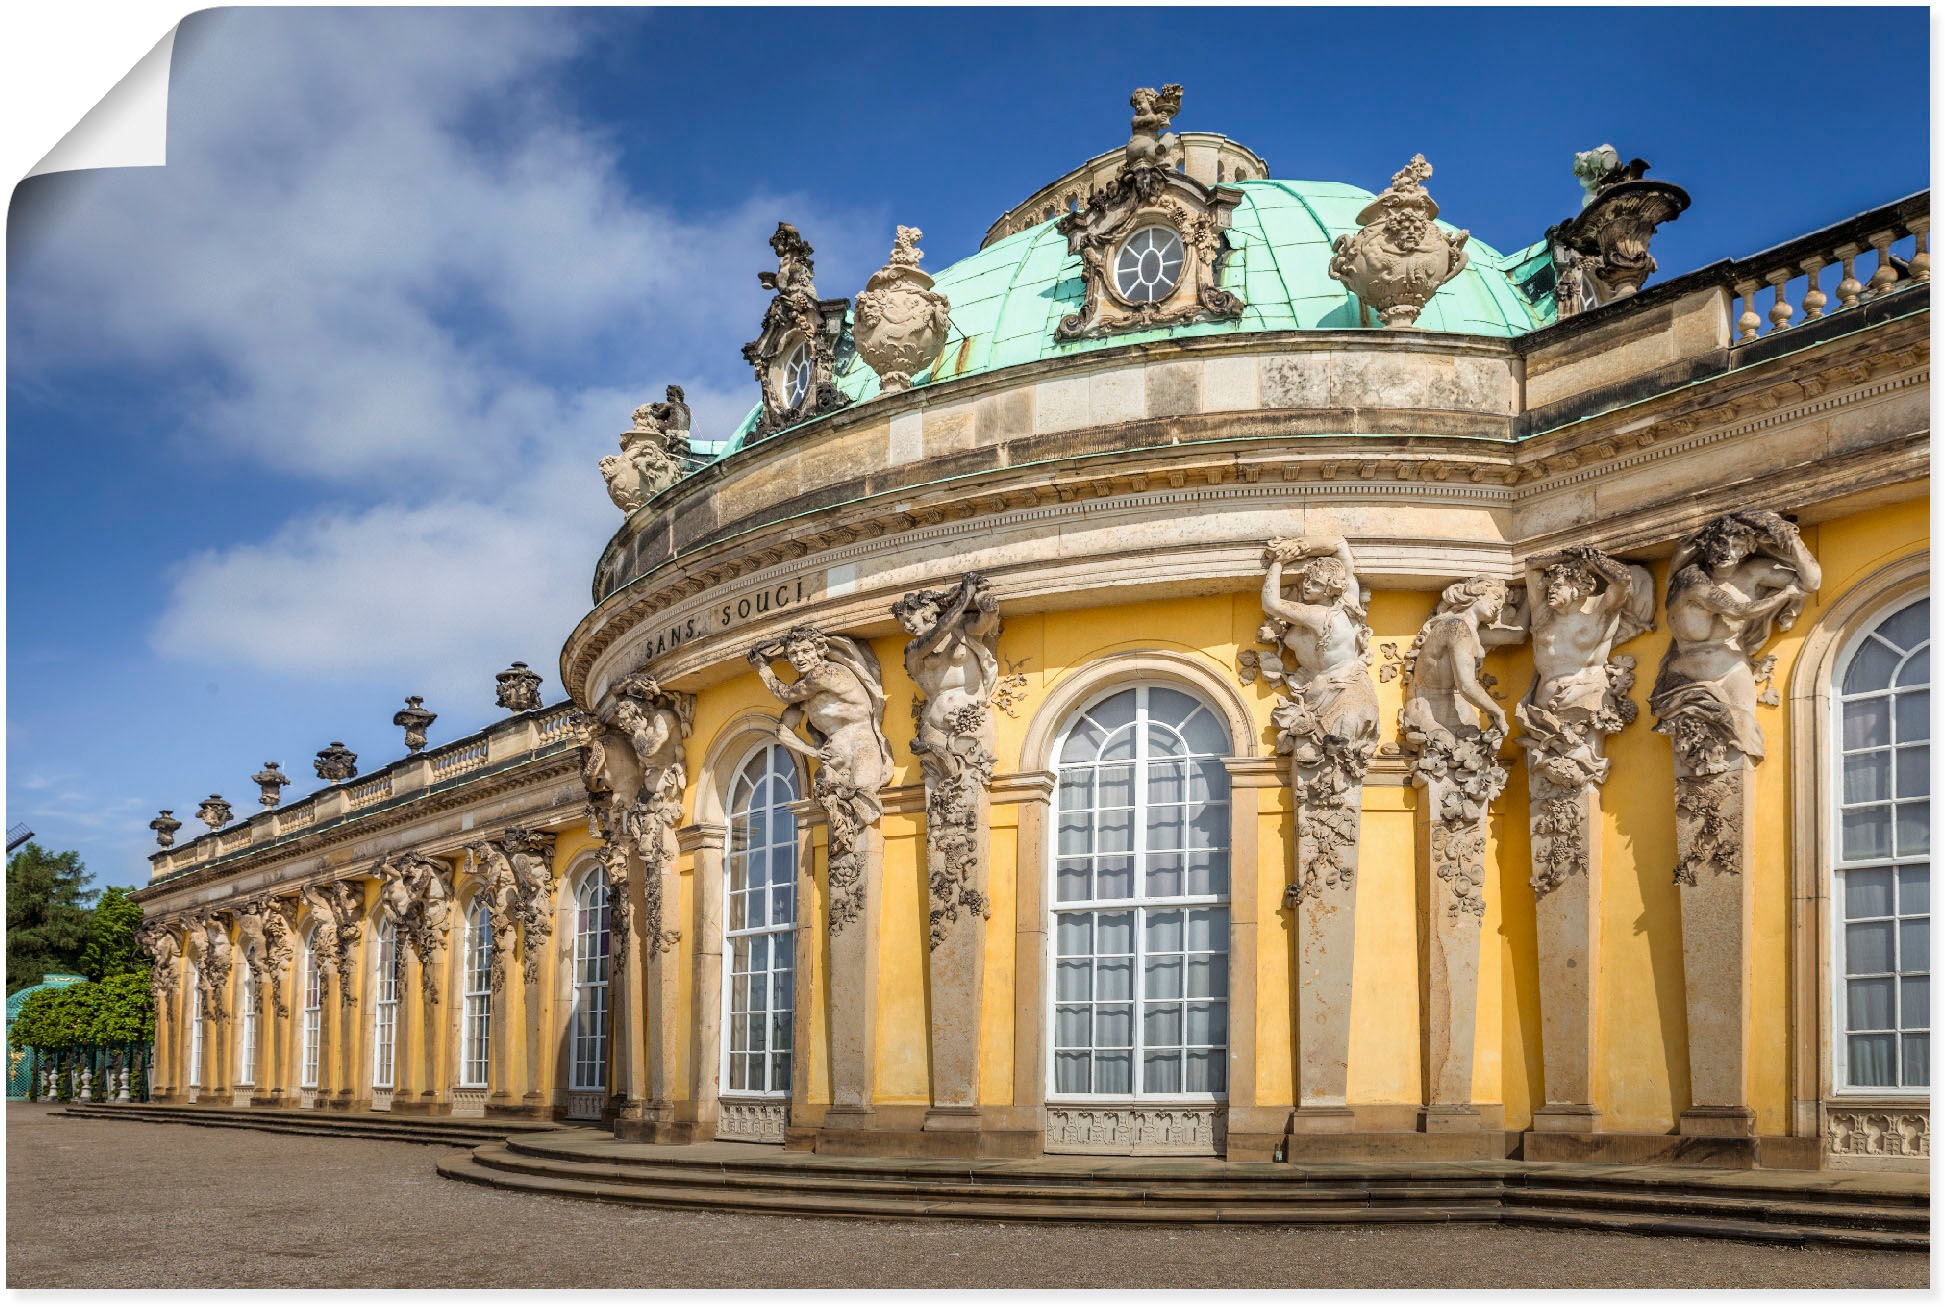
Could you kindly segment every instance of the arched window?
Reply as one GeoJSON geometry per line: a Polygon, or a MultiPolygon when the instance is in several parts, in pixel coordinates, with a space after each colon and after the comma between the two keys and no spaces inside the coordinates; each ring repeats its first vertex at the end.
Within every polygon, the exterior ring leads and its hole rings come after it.
{"type": "Polygon", "coordinates": [[[463,955],[461,1087],[486,1088],[489,1075],[492,991],[491,978],[493,943],[487,903],[482,899],[474,902],[467,916],[463,955]]]}
{"type": "Polygon", "coordinates": [[[743,1096],[788,1094],[792,1048],[795,898],[798,863],[796,816],[787,808],[799,797],[795,762],[783,747],[771,743],[755,750],[736,772],[729,793],[725,923],[725,1027],[722,1092],[743,1096]]]}
{"type": "Polygon", "coordinates": [[[372,1084],[374,1089],[387,1090],[394,1088],[395,1078],[397,1019],[401,960],[396,923],[388,918],[381,923],[377,941],[373,1028],[373,1063],[372,1084]]]}
{"type": "Polygon", "coordinates": [[[1057,750],[1057,834],[1051,911],[1054,969],[1051,1093],[1057,1097],[1166,1098],[1225,1094],[1228,1029],[1229,781],[1222,759],[1231,748],[1221,719],[1200,701],[1173,687],[1150,685],[1118,690],[1092,703],[1065,729],[1057,750]]]}
{"type": "Polygon", "coordinates": [[[237,1083],[250,1087],[255,1084],[258,1038],[258,998],[256,984],[250,964],[245,958],[238,971],[240,1000],[237,1083]]]}
{"type": "Polygon", "coordinates": [[[1832,893],[1835,997],[1832,1012],[1842,1041],[1833,1045],[1837,1090],[1926,1090],[1929,1077],[1929,603],[1923,598],[1903,605],[1866,632],[1837,670],[1836,853],[1832,893]]]}
{"type": "Polygon", "coordinates": [[[199,1086],[201,1082],[205,1014],[199,967],[192,960],[186,973],[191,999],[191,1014],[187,1082],[193,1086],[199,1086]]]}
{"type": "Polygon", "coordinates": [[[610,921],[607,884],[604,872],[596,868],[581,881],[575,897],[572,1046],[570,1089],[581,1091],[604,1091],[607,1086],[606,1046],[608,1009],[610,921]]]}
{"type": "Polygon", "coordinates": [[[317,951],[316,930],[306,937],[304,949],[300,1058],[300,1088],[315,1090],[319,1082],[322,994],[322,973],[317,951]]]}

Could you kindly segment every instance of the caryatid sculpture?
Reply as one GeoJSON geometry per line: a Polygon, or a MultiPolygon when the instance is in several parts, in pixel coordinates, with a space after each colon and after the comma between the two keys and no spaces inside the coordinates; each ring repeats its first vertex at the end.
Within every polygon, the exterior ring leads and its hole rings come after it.
{"type": "Polygon", "coordinates": [[[873,903],[882,874],[882,847],[878,827],[883,808],[880,791],[890,780],[893,760],[881,726],[885,702],[880,666],[868,642],[799,625],[779,640],[758,644],[747,657],[771,693],[785,705],[778,728],[778,740],[793,753],[818,759],[811,792],[825,813],[828,835],[828,969],[832,1003],[829,1036],[831,1107],[825,1121],[826,1128],[874,1124],[875,1020],[877,1005],[877,931],[873,903]],[[786,685],[769,666],[782,658],[797,671],[797,679],[786,685]]]}
{"type": "Polygon", "coordinates": [[[220,1022],[227,1017],[228,986],[233,962],[233,950],[225,927],[216,912],[206,912],[193,921],[192,942],[201,950],[198,965],[198,984],[203,994],[205,1013],[210,1019],[220,1022]]]}
{"type": "Polygon", "coordinates": [[[1508,724],[1481,675],[1486,650],[1525,638],[1524,602],[1511,603],[1505,583],[1480,576],[1447,587],[1405,658],[1410,691],[1400,714],[1401,737],[1413,760],[1413,781],[1423,790],[1428,818],[1430,935],[1427,1012],[1427,1101],[1423,1128],[1429,1131],[1478,1131],[1483,1127],[1471,1097],[1483,893],[1487,806],[1503,789],[1508,774],[1498,758],[1508,724]]]}
{"type": "Polygon", "coordinates": [[[451,872],[448,862],[409,851],[390,853],[379,862],[375,872],[381,881],[380,895],[397,924],[400,941],[408,945],[420,962],[425,1006],[430,1007],[438,1001],[438,972],[432,968],[434,954],[445,947],[450,914],[451,872]]]}
{"type": "Polygon", "coordinates": [[[1258,659],[1283,692],[1272,715],[1279,753],[1290,757],[1290,782],[1298,807],[1296,871],[1285,893],[1297,919],[1298,997],[1300,1038],[1299,1105],[1293,1124],[1298,1130],[1347,1130],[1352,1122],[1346,1098],[1359,821],[1363,776],[1378,742],[1378,706],[1368,662],[1370,633],[1365,600],[1348,544],[1335,537],[1277,539],[1268,544],[1262,605],[1268,619],[1260,635],[1280,646],[1283,656],[1258,659]],[[1294,568],[1298,574],[1296,598],[1285,596],[1285,571],[1294,568]]]}
{"type": "Polygon", "coordinates": [[[348,1004],[356,1000],[351,985],[356,966],[353,945],[361,936],[360,916],[363,910],[363,891],[359,880],[324,880],[300,889],[300,895],[311,913],[314,927],[313,943],[321,969],[334,970],[338,976],[341,1000],[348,1004]]]}
{"type": "Polygon", "coordinates": [[[904,649],[905,666],[921,695],[915,704],[916,733],[911,746],[919,761],[926,792],[926,846],[930,895],[932,1104],[964,1114],[977,1105],[979,1024],[983,980],[984,922],[991,912],[986,890],[988,790],[996,763],[991,701],[1000,673],[994,646],[1001,625],[997,601],[982,575],[967,573],[952,589],[914,591],[892,606],[893,614],[912,637],[904,649]]]}
{"type": "Polygon", "coordinates": [[[138,944],[150,957],[151,987],[156,996],[158,1015],[163,1014],[180,981],[182,945],[178,938],[179,923],[173,920],[146,922],[138,934],[138,944]]]}
{"type": "Polygon", "coordinates": [[[1525,730],[1532,857],[1546,1099],[1534,1122],[1541,1131],[1588,1133],[1600,1128],[1591,1075],[1600,943],[1601,787],[1608,773],[1605,739],[1634,721],[1634,658],[1613,653],[1614,647],[1654,628],[1654,599],[1650,572],[1582,545],[1527,561],[1525,572],[1535,678],[1515,712],[1525,730]]]}
{"type": "Polygon", "coordinates": [[[535,983],[545,943],[551,937],[555,895],[557,883],[553,870],[555,838],[550,832],[510,826],[499,841],[514,875],[517,903],[516,916],[523,930],[522,955],[523,977],[528,984],[535,983]]]}
{"type": "Polygon", "coordinates": [[[484,886],[482,896],[486,904],[492,947],[490,962],[490,989],[497,996],[504,990],[507,963],[515,955],[517,927],[520,923],[521,901],[518,881],[507,853],[498,842],[482,839],[465,844],[466,871],[482,873],[484,886]]]}
{"type": "Polygon", "coordinates": [[[793,753],[819,761],[812,793],[826,812],[830,829],[829,912],[832,935],[840,935],[864,910],[865,850],[868,832],[883,817],[880,791],[892,776],[891,752],[881,726],[885,702],[880,666],[868,642],[803,626],[794,627],[781,639],[756,645],[747,658],[773,696],[785,704],[778,731],[779,741],[793,753]],[[779,659],[789,662],[799,676],[789,684],[780,680],[770,666],[779,659]]]}
{"type": "Polygon", "coordinates": [[[653,679],[638,673],[619,682],[608,718],[619,739],[602,744],[603,760],[618,748],[631,756],[633,791],[629,799],[605,784],[614,824],[603,836],[633,852],[643,869],[644,949],[652,959],[679,941],[680,931],[665,925],[669,875],[675,870],[678,854],[677,836],[686,781],[685,742],[693,726],[694,696],[665,690],[653,679]]]}
{"type": "Polygon", "coordinates": [[[290,919],[296,909],[287,897],[278,896],[261,899],[261,915],[265,947],[265,964],[271,982],[273,1003],[277,1016],[289,1016],[289,1005],[285,987],[296,952],[296,942],[290,919]]]}
{"type": "Polygon", "coordinates": [[[1674,750],[1676,832],[1681,906],[1693,1107],[1682,1118],[1683,1133],[1748,1136],[1755,1125],[1745,1091],[1751,899],[1745,874],[1753,833],[1753,768],[1764,755],[1764,738],[1755,716],[1759,699],[1755,659],[1776,628],[1790,628],[1822,574],[1793,524],[1771,511],[1750,511],[1721,516],[1681,542],[1671,564],[1666,609],[1671,636],[1649,704],[1674,750]]]}

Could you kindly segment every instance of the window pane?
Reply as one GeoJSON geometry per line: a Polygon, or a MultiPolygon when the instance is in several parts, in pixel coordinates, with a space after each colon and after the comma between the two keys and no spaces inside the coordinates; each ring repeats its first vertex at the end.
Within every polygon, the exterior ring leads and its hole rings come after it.
{"type": "Polygon", "coordinates": [[[1225,998],[1227,994],[1227,957],[1223,954],[1195,954],[1188,959],[1187,976],[1187,996],[1203,998],[1225,998]]]}
{"type": "Polygon", "coordinates": [[[1226,1092],[1226,1050],[1218,1048],[1207,1052],[1190,1051],[1187,1056],[1188,1076],[1187,1088],[1188,1092],[1220,1094],[1226,1092]]]}
{"type": "Polygon", "coordinates": [[[1134,813],[1132,809],[1119,810],[1104,810],[1097,813],[1096,851],[1104,853],[1131,853],[1133,849],[1134,830],[1133,823],[1134,813]]]}
{"type": "Polygon", "coordinates": [[[1898,852],[1901,856],[1928,855],[1929,819],[1928,803],[1923,801],[1900,803],[1897,807],[1897,828],[1896,837],[1898,852]]]}
{"type": "Polygon", "coordinates": [[[1179,806],[1157,806],[1151,805],[1148,810],[1147,851],[1178,851],[1183,848],[1185,831],[1183,808],[1179,806]]]}
{"type": "Polygon", "coordinates": [[[1094,898],[1101,900],[1126,900],[1134,897],[1134,859],[1131,854],[1102,856],[1097,862],[1094,898]]]}
{"type": "Polygon", "coordinates": [[[1874,637],[1869,637],[1861,644],[1844,679],[1843,692],[1847,694],[1870,691],[1887,687],[1900,660],[1900,655],[1874,637]]]}
{"type": "Polygon", "coordinates": [[[1893,980],[1889,977],[1866,980],[1852,980],[1847,983],[1848,1015],[1846,1028],[1850,1030],[1881,1030],[1895,1028],[1893,1013],[1893,980]]]}
{"type": "Polygon", "coordinates": [[[1228,931],[1229,919],[1227,910],[1222,908],[1198,909],[1189,913],[1189,928],[1188,945],[1191,950],[1226,950],[1228,943],[1228,931]]]}
{"type": "Polygon", "coordinates": [[[1891,973],[1892,967],[1892,923],[1887,921],[1846,925],[1845,930],[1845,945],[1847,974],[1858,975],[1891,973]]]}
{"type": "Polygon", "coordinates": [[[1061,1005],[1056,1007],[1056,1048],[1072,1048],[1091,1046],[1091,1008],[1079,1005],[1061,1005]]]}
{"type": "Polygon", "coordinates": [[[1180,896],[1183,890],[1183,857],[1177,852],[1149,856],[1145,894],[1152,898],[1170,898],[1180,896]]]}
{"type": "Polygon", "coordinates": [[[1135,772],[1132,765],[1104,765],[1097,770],[1095,776],[1096,804],[1101,809],[1132,808],[1135,800],[1134,789],[1135,772]]]}
{"type": "Polygon", "coordinates": [[[1186,800],[1186,783],[1189,765],[1183,760],[1158,761],[1149,767],[1149,787],[1148,800],[1151,807],[1176,804],[1186,800]]]}
{"type": "Polygon", "coordinates": [[[1929,598],[1921,599],[1902,609],[1881,624],[1877,632],[1894,644],[1908,650],[1925,641],[1928,632],[1929,618],[1929,598]]]}
{"type": "Polygon", "coordinates": [[[1897,775],[1896,796],[1903,798],[1920,798],[1929,796],[1929,745],[1900,748],[1897,752],[1897,775]]]}
{"type": "Polygon", "coordinates": [[[1902,693],[1896,697],[1896,736],[1899,741],[1922,741],[1929,738],[1929,694],[1926,689],[1914,692],[1902,693]]]}
{"type": "Polygon", "coordinates": [[[1133,1043],[1133,1004],[1123,1003],[1116,1005],[1102,1005],[1095,1009],[1094,1025],[1095,1029],[1094,1044],[1097,1048],[1108,1049],[1131,1047],[1133,1043]]]}
{"type": "Polygon", "coordinates": [[[1144,1021],[1144,1044],[1149,1047],[1179,1047],[1182,1043],[1183,1023],[1182,1008],[1180,1004],[1171,1003],[1159,1005],[1150,1005],[1145,1008],[1144,1021]]]}
{"type": "Polygon", "coordinates": [[[1927,913],[1929,909],[1929,865],[1904,866],[1898,872],[1898,903],[1901,913],[1908,915],[1927,913]]]}
{"type": "Polygon", "coordinates": [[[1873,697],[1843,704],[1842,717],[1842,745],[1845,750],[1889,745],[1890,740],[1889,697],[1873,697]]]}
{"type": "MultiPolygon", "coordinates": [[[[1231,749],[1227,731],[1207,708],[1199,708],[1181,728],[1191,751],[1199,755],[1219,757],[1229,754],[1231,749]]],[[[1226,782],[1226,772],[1217,761],[1210,763],[1222,773],[1226,782]]]]}
{"type": "Polygon", "coordinates": [[[1163,687],[1149,688],[1149,716],[1153,720],[1169,726],[1179,726],[1201,708],[1194,699],[1175,689],[1163,687]]]}
{"type": "Polygon", "coordinates": [[[1102,913],[1098,920],[1098,942],[1097,951],[1103,955],[1124,954],[1131,953],[1133,949],[1133,912],[1102,913]]]}
{"type": "Polygon", "coordinates": [[[1891,757],[1889,749],[1867,753],[1844,756],[1843,761],[1843,801],[1847,804],[1883,801],[1890,797],[1891,757]]]}
{"type": "Polygon", "coordinates": [[[1902,1040],[1903,1066],[1901,1082],[1904,1087],[1927,1087],[1929,1083],[1929,1034],[1905,1035],[1902,1040]]]}
{"type": "Polygon", "coordinates": [[[1063,956],[1085,955],[1091,952],[1093,937],[1093,916],[1086,914],[1067,914],[1056,917],[1057,953],[1063,956]]]}
{"type": "Polygon", "coordinates": [[[1225,846],[1229,816],[1227,804],[1218,802],[1204,804],[1193,808],[1188,838],[1189,846],[1205,850],[1225,846]]]}
{"type": "Polygon", "coordinates": [[[1088,900],[1088,880],[1091,864],[1085,857],[1063,858],[1058,861],[1056,877],[1056,900],[1062,902],[1083,901],[1088,900]]]}
{"type": "Polygon", "coordinates": [[[1055,1092],[1060,1093],[1091,1093],[1091,1054],[1084,1052],[1074,1053],[1062,1052],[1056,1054],[1055,1067],[1055,1092]]]}
{"type": "Polygon", "coordinates": [[[1227,1003],[1212,1002],[1188,1003],[1186,1040],[1188,1044],[1199,1047],[1224,1046],[1227,1040],[1227,1003]]]}
{"type": "Polygon", "coordinates": [[[1901,1004],[1899,1019],[1900,1027],[1906,1029],[1929,1029],[1929,975],[1907,975],[1900,980],[1901,1004]]]}
{"type": "Polygon", "coordinates": [[[1929,970],[1929,917],[1922,917],[1899,921],[1899,969],[1906,972],[1920,972],[1929,970]]]}
{"type": "Polygon", "coordinates": [[[1183,945],[1183,912],[1179,911],[1153,912],[1147,918],[1146,948],[1148,952],[1181,952],[1183,945]]]}
{"type": "Polygon", "coordinates": [[[1056,999],[1063,1001],[1087,1001],[1091,996],[1091,963],[1087,961],[1061,961],[1056,966],[1056,999]]]}
{"type": "Polygon", "coordinates": [[[1089,816],[1084,814],[1062,816],[1058,831],[1058,853],[1063,856],[1086,854],[1090,850],[1091,838],[1091,828],[1089,816]]]}
{"type": "Polygon", "coordinates": [[[1892,871],[1887,869],[1849,871],[1844,874],[1845,892],[1844,916],[1848,919],[1888,916],[1893,913],[1892,894],[1892,871]]]}
{"type": "Polygon", "coordinates": [[[1888,857],[1891,853],[1891,811],[1889,805],[1854,811],[1846,811],[1842,817],[1842,851],[1844,860],[1864,860],[1888,857]]]}
{"type": "Polygon", "coordinates": [[[1082,718],[1070,731],[1061,754],[1062,763],[1081,763],[1097,759],[1101,743],[1105,740],[1105,732],[1088,718],[1082,718]]]}
{"type": "Polygon", "coordinates": [[[1129,1000],[1133,999],[1133,961],[1128,958],[1115,958],[1100,961],[1097,966],[1095,978],[1096,996],[1101,999],[1114,1001],[1129,1000]]]}
{"type": "Polygon", "coordinates": [[[1848,1041],[1849,1081],[1852,1085],[1870,1087],[1890,1087],[1895,1085],[1894,1067],[1896,1035],[1851,1036],[1848,1041]]]}
{"type": "Polygon", "coordinates": [[[1929,683],[1929,651],[1927,647],[1908,657],[1896,676],[1895,682],[1897,686],[1902,687],[1925,685],[1929,683]]]}
{"type": "Polygon", "coordinates": [[[1144,1092],[1155,1094],[1181,1093],[1182,1059],[1179,1050],[1160,1053],[1152,1053],[1146,1057],[1144,1064],[1144,1092]]]}
{"type": "Polygon", "coordinates": [[[1086,714],[1088,718],[1110,730],[1131,724],[1136,716],[1136,693],[1132,688],[1117,693],[1089,708],[1086,714]]]}
{"type": "Polygon", "coordinates": [[[1194,852],[1188,855],[1188,871],[1187,892],[1192,896],[1226,896],[1228,890],[1228,867],[1227,854],[1222,852],[1194,852]]]}
{"type": "Polygon", "coordinates": [[[1144,970],[1144,998],[1158,1000],[1177,999],[1183,997],[1184,963],[1180,956],[1168,956],[1147,961],[1144,970]]]}
{"type": "Polygon", "coordinates": [[[1132,1094],[1132,1056],[1125,1052],[1097,1053],[1094,1059],[1094,1085],[1093,1092],[1105,1094],[1132,1094]]]}

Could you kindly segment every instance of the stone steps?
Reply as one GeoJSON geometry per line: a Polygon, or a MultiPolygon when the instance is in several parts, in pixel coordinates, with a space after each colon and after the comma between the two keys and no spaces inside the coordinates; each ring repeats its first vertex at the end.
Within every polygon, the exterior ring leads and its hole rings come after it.
{"type": "Polygon", "coordinates": [[[76,1118],[151,1123],[196,1125],[208,1128],[236,1128],[315,1137],[376,1139],[440,1146],[469,1147],[532,1131],[533,1123],[520,1121],[283,1109],[262,1109],[166,1104],[73,1104],[53,1115],[76,1118]]]}
{"type": "Polygon", "coordinates": [[[571,1130],[515,1136],[440,1160],[438,1170],[449,1178],[496,1187],[636,1206],[875,1218],[939,1218],[1164,1224],[1356,1224],[1452,1221],[1588,1228],[1639,1233],[1925,1251],[1928,1247],[1928,1184],[1923,1180],[1878,1181],[1806,1172],[1769,1172],[1512,1163],[1442,1164],[1345,1163],[1292,1165],[1065,1158],[1023,1163],[836,1158],[708,1145],[674,1148],[619,1143],[597,1132],[571,1130]]]}

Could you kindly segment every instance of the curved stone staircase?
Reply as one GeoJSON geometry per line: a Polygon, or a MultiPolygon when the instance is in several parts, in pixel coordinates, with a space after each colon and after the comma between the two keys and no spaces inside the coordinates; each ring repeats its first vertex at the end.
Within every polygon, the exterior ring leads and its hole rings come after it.
{"type": "Polygon", "coordinates": [[[1923,1176],[1506,1162],[1462,1163],[1235,1164],[1205,1159],[1063,1157],[979,1162],[819,1156],[764,1146],[717,1143],[679,1147],[623,1143],[594,1128],[516,1134],[442,1159],[437,1169],[448,1178],[508,1189],[657,1208],[717,1209],[862,1218],[946,1218],[1054,1222],[1306,1225],[1450,1221],[1603,1229],[1641,1233],[1924,1251],[1928,1248],[1928,1180],[1923,1176]]]}
{"type": "Polygon", "coordinates": [[[65,1117],[247,1129],[318,1137],[380,1139],[408,1143],[466,1147],[534,1131],[534,1121],[360,1112],[338,1112],[296,1109],[240,1108],[214,1104],[76,1103],[52,1114],[65,1117]]]}

